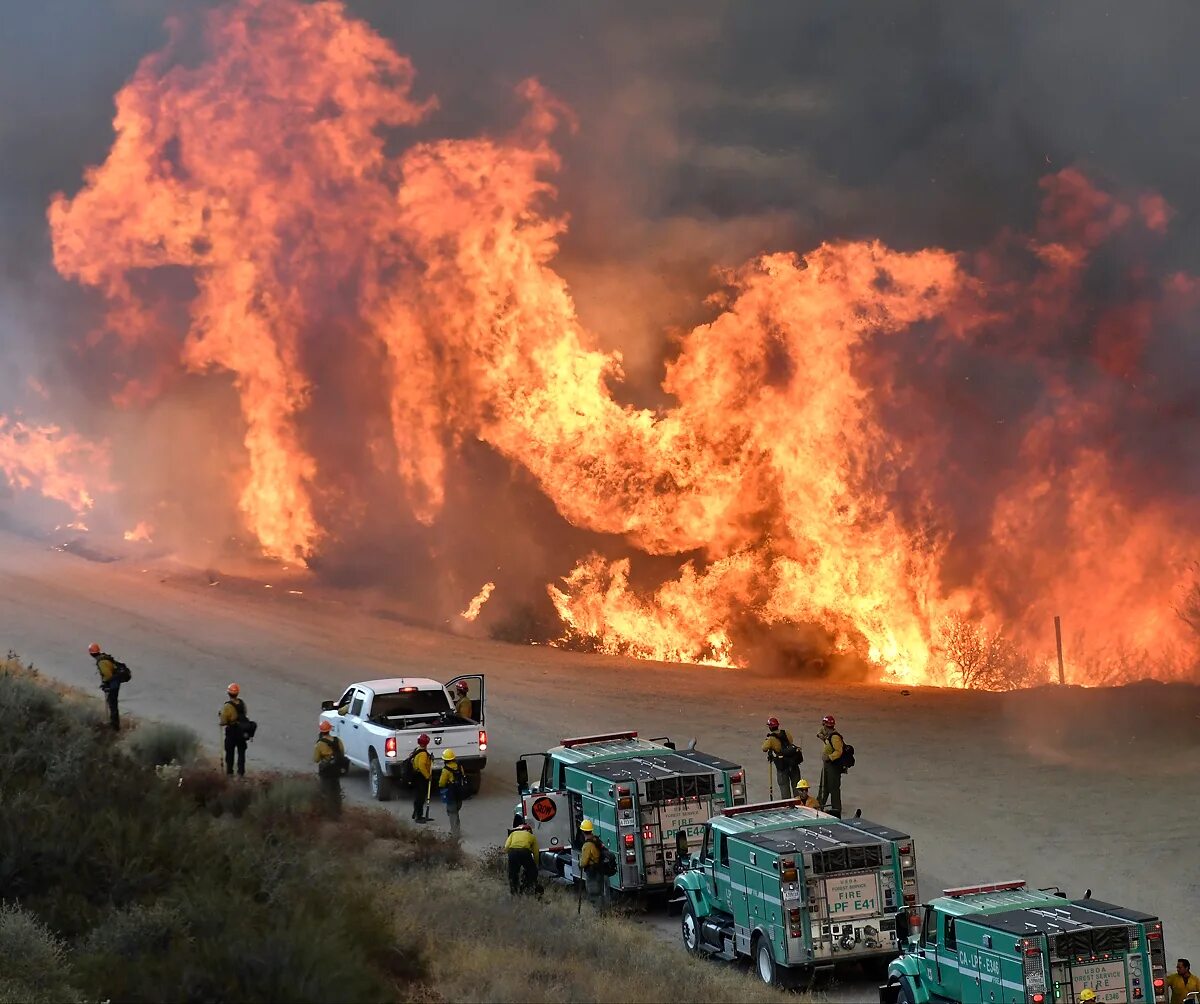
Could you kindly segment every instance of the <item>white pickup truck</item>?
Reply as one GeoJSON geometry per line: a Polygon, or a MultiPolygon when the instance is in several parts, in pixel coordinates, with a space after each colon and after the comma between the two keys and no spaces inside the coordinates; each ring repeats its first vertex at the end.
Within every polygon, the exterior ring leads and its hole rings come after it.
{"type": "Polygon", "coordinates": [[[348,760],[368,771],[371,796],[380,801],[390,800],[407,758],[416,747],[419,734],[430,735],[429,751],[439,769],[442,750],[453,749],[465,773],[470,794],[478,792],[487,758],[488,739],[484,724],[484,676],[461,676],[444,684],[428,678],[397,678],[366,681],[349,685],[338,701],[322,701],[322,718],[331,722],[333,733],[342,739],[348,760]],[[459,683],[465,683],[472,704],[469,718],[457,714],[452,694],[459,683]]]}

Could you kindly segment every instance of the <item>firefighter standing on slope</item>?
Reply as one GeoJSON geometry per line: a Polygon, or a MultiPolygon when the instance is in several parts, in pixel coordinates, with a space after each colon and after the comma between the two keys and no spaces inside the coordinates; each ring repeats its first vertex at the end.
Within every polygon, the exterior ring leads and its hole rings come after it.
{"type": "Polygon", "coordinates": [[[459,681],[456,685],[455,713],[460,717],[473,721],[473,703],[468,694],[469,689],[468,684],[464,681],[459,681]]]}
{"type": "Polygon", "coordinates": [[[246,705],[240,698],[240,686],[236,683],[231,683],[227,689],[227,699],[219,714],[220,725],[224,733],[224,747],[226,774],[231,776],[234,772],[235,753],[237,760],[237,772],[240,777],[245,775],[245,761],[248,738],[242,723],[247,719],[246,705]]]}
{"type": "Polygon", "coordinates": [[[465,783],[465,777],[462,766],[458,764],[455,751],[447,748],[443,753],[443,767],[439,779],[439,787],[446,810],[452,838],[458,841],[461,837],[460,811],[465,783]]]}
{"type": "Polygon", "coordinates": [[[433,760],[427,749],[431,738],[426,734],[421,734],[417,740],[418,748],[414,753],[411,761],[414,773],[414,795],[412,819],[418,822],[426,822],[426,804],[430,801],[433,760]]]}
{"type": "Polygon", "coordinates": [[[511,894],[527,893],[535,890],[537,883],[538,844],[531,827],[527,822],[522,821],[519,826],[510,832],[504,845],[504,849],[507,855],[508,877],[511,894]]]}
{"type": "Polygon", "coordinates": [[[842,814],[841,785],[842,769],[840,761],[845,749],[842,737],[836,729],[835,717],[827,714],[822,720],[822,727],[817,736],[823,743],[822,762],[822,772],[818,800],[823,811],[840,818],[842,814]]]}
{"type": "Polygon", "coordinates": [[[584,819],[580,825],[580,830],[585,836],[579,855],[580,871],[584,874],[585,886],[589,901],[598,909],[603,909],[607,887],[602,868],[602,843],[594,831],[594,825],[590,819],[584,819]]]}
{"type": "Polygon", "coordinates": [[[119,693],[121,682],[117,677],[116,669],[117,663],[113,656],[103,652],[98,644],[93,642],[89,647],[88,651],[95,661],[96,668],[101,678],[100,689],[104,692],[110,716],[110,725],[113,730],[120,730],[119,705],[119,693]]]}
{"type": "Polygon", "coordinates": [[[781,728],[778,718],[772,716],[767,721],[768,735],[762,746],[763,752],[767,754],[769,762],[774,765],[781,798],[788,798],[799,780],[800,749],[793,741],[787,730],[781,728]]]}
{"type": "Polygon", "coordinates": [[[340,818],[342,803],[341,776],[349,770],[349,762],[345,755],[344,744],[340,738],[332,735],[332,727],[330,721],[322,719],[319,723],[319,735],[314,748],[313,762],[317,764],[319,780],[322,796],[333,818],[340,818]]]}

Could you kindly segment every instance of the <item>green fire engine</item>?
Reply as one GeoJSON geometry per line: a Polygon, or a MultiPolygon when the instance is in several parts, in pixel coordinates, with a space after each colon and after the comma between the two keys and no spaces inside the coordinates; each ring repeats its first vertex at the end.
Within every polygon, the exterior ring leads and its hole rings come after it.
{"type": "Polygon", "coordinates": [[[579,826],[585,818],[592,820],[597,835],[618,860],[618,872],[607,880],[615,892],[669,892],[675,872],[678,831],[698,840],[707,819],[725,806],[745,803],[746,797],[745,771],[740,765],[691,748],[679,751],[668,739],[640,739],[636,731],[565,739],[545,753],[525,754],[516,762],[520,802],[515,811],[530,824],[540,846],[540,868],[572,882],[578,877],[579,826]],[[540,780],[530,785],[530,760],[541,757],[540,780]]]}
{"type": "Polygon", "coordinates": [[[860,818],[840,819],[790,800],[725,808],[706,824],[698,857],[687,861],[674,882],[683,895],[682,938],[687,951],[729,961],[749,955],[761,979],[768,984],[793,987],[809,981],[815,972],[842,962],[864,962],[881,972],[900,947],[897,920],[918,897],[914,842],[908,834],[860,818]]]}
{"type": "Polygon", "coordinates": [[[1166,958],[1162,922],[1156,917],[1094,899],[1069,900],[1057,889],[1029,890],[1023,880],[952,889],[911,913],[908,925],[912,933],[901,946],[902,954],[889,966],[888,983],[879,990],[880,1004],[924,1004],[928,1002],[957,1002],[967,1004],[1077,1004],[1086,989],[1094,992],[1096,1004],[1161,1004],[1165,999],[1166,958]]]}

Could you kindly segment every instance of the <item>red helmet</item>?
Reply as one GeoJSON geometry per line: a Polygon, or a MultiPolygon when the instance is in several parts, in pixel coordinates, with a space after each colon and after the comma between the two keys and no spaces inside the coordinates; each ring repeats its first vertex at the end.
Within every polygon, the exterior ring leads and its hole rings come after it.
{"type": "Polygon", "coordinates": [[[427,747],[430,741],[430,737],[426,734],[420,734],[417,740],[417,744],[422,748],[427,747]]]}
{"type": "Polygon", "coordinates": [[[779,728],[779,720],[775,717],[771,717],[767,719],[767,727],[771,730],[775,730],[779,728]]]}
{"type": "Polygon", "coordinates": [[[94,655],[100,654],[101,650],[98,644],[93,642],[89,646],[88,650],[89,654],[94,655]]]}
{"type": "Polygon", "coordinates": [[[469,689],[468,684],[464,681],[459,681],[456,685],[455,690],[461,694],[466,694],[469,689]]]}
{"type": "Polygon", "coordinates": [[[830,715],[825,715],[822,720],[822,724],[825,726],[835,726],[836,722],[834,716],[830,715]]]}
{"type": "Polygon", "coordinates": [[[321,720],[318,727],[321,734],[328,733],[332,730],[331,723],[327,720],[321,720]]]}

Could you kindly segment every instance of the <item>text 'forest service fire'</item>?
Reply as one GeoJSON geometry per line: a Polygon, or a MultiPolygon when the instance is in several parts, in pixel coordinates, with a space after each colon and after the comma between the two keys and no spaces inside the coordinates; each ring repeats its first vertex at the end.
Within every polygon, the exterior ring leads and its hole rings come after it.
{"type": "MultiPolygon", "coordinates": [[[[1176,613],[1200,548],[1195,496],[1138,454],[1138,435],[1195,435],[1195,407],[1142,375],[1161,333],[1198,320],[1200,280],[1185,274],[1156,275],[1144,262],[1172,215],[1157,195],[1111,196],[1074,169],[1046,176],[1034,234],[1003,233],[984,251],[896,250],[872,241],[826,243],[803,254],[767,253],[724,277],[709,321],[680,337],[661,386],[674,405],[653,411],[619,402],[622,356],[596,350],[552,261],[567,221],[553,212],[556,130],[577,127],[572,114],[532,79],[519,87],[525,117],[506,135],[404,143],[405,130],[436,115],[436,99],[418,94],[411,63],[337,3],[248,0],[204,14],[201,56],[180,22],[166,50],[146,58],[116,99],[115,142],[75,196],[57,196],[48,211],[57,270],[104,296],[106,350],[134,375],[114,395],[129,409],[171,392],[175,374],[227,374],[240,405],[246,468],[236,473],[243,521],[269,555],[306,561],[335,543],[321,512],[323,465],[312,445],[312,393],[321,378],[308,347],[323,340],[387,381],[375,422],[390,429],[396,496],[358,498],[338,484],[340,509],[405,504],[420,523],[436,524],[464,443],[477,439],[527,473],[570,525],[622,540],[627,558],[583,555],[550,594],[569,640],[643,658],[740,665],[758,640],[790,629],[815,654],[866,659],[884,680],[993,685],[1046,679],[1046,628],[1056,613],[1083,632],[1072,678],[1182,677],[1194,671],[1196,635],[1176,613]],[[679,556],[666,584],[635,588],[638,556],[679,556]],[[997,394],[1024,401],[1016,411],[992,407],[997,394]]],[[[479,615],[483,592],[462,616],[479,615]]]]}

